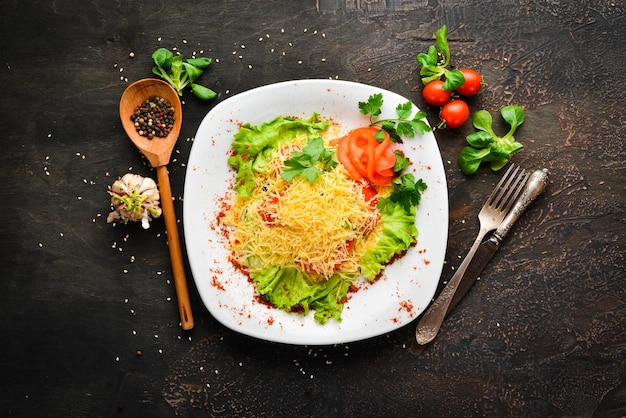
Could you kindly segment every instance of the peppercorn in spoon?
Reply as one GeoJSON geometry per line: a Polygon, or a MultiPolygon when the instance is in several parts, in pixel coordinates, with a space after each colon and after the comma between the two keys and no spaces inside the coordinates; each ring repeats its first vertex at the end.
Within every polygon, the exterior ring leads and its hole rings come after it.
{"type": "Polygon", "coordinates": [[[160,80],[148,78],[140,80],[128,86],[122,95],[119,109],[121,121],[124,129],[131,140],[149,161],[156,170],[161,199],[162,208],[167,234],[169,250],[182,329],[187,330],[194,327],[184,268],[182,253],[167,167],[171,154],[179,136],[182,123],[182,107],[179,96],[169,84],[160,80]],[[171,115],[167,115],[165,120],[154,121],[164,116],[149,117],[147,109],[141,110],[139,115],[133,116],[138,108],[142,106],[157,108],[157,113],[171,113],[167,101],[173,110],[173,122],[171,115]],[[158,135],[156,127],[153,133],[151,125],[152,123],[161,125],[158,130],[163,136],[158,135]],[[148,121],[137,122],[137,118],[152,119],[148,121]],[[147,128],[151,131],[146,133],[147,128]]]}

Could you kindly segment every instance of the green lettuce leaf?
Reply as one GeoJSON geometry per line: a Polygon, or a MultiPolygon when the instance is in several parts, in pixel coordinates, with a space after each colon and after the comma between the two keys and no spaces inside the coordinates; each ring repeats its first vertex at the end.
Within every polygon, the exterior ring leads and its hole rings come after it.
{"type": "Polygon", "coordinates": [[[417,239],[418,231],[415,225],[415,219],[416,209],[414,205],[406,208],[401,204],[386,200],[383,205],[379,205],[381,208],[381,221],[383,225],[382,233],[375,247],[367,251],[361,259],[360,263],[361,273],[364,278],[372,280],[382,271],[386,264],[390,262],[393,257],[400,254],[408,249],[417,239]]]}
{"type": "Polygon", "coordinates": [[[234,136],[234,140],[232,144],[234,154],[228,158],[228,163],[237,170],[236,181],[234,189],[240,196],[245,197],[250,196],[254,189],[254,172],[263,173],[267,171],[268,167],[267,163],[274,155],[279,146],[291,142],[297,135],[304,134],[315,136],[330,126],[331,122],[322,120],[318,113],[314,113],[308,120],[290,117],[278,117],[269,122],[265,122],[258,126],[254,126],[248,123],[244,124],[234,136]]]}
{"type": "Polygon", "coordinates": [[[332,318],[341,321],[341,313],[343,309],[343,303],[352,282],[336,275],[324,282],[312,284],[308,281],[301,271],[294,267],[281,268],[277,267],[270,267],[265,269],[251,272],[250,276],[255,283],[259,293],[274,306],[287,312],[300,311],[306,316],[313,309],[316,322],[323,324],[332,318]]]}

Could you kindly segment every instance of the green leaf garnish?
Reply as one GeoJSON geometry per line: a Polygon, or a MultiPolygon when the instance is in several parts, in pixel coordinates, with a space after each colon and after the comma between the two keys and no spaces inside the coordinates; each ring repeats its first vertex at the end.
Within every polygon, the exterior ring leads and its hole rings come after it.
{"type": "Polygon", "coordinates": [[[296,176],[300,175],[306,178],[310,182],[314,182],[323,172],[323,170],[327,170],[336,165],[335,152],[331,149],[325,148],[322,138],[316,137],[310,139],[305,147],[300,151],[293,151],[288,159],[284,163],[285,167],[281,173],[281,178],[287,181],[292,181],[296,176]]]}
{"type": "Polygon", "coordinates": [[[480,110],[474,115],[473,124],[477,131],[468,135],[466,138],[469,146],[463,148],[459,156],[458,163],[463,173],[467,175],[475,173],[483,162],[490,162],[490,167],[493,171],[497,171],[506,165],[510,160],[513,154],[523,148],[522,144],[516,141],[513,135],[518,127],[524,122],[524,112],[522,108],[516,105],[512,105],[501,108],[500,112],[501,116],[510,126],[509,131],[502,137],[498,136],[493,130],[491,114],[485,110],[480,110]]]}
{"type": "Polygon", "coordinates": [[[207,100],[214,98],[217,94],[210,89],[194,82],[202,75],[204,69],[208,67],[212,60],[208,58],[201,57],[184,60],[183,55],[175,55],[166,48],[159,48],[151,55],[156,66],[152,68],[152,72],[166,81],[173,87],[181,97],[184,90],[188,85],[191,89],[193,94],[200,99],[207,100]]]}
{"type": "Polygon", "coordinates": [[[420,111],[411,117],[413,110],[413,103],[410,101],[398,105],[395,110],[398,118],[376,119],[381,113],[381,109],[384,103],[382,93],[377,93],[369,96],[367,102],[359,102],[358,105],[361,113],[370,117],[370,126],[374,126],[378,125],[382,131],[375,134],[376,139],[382,141],[384,137],[383,130],[389,134],[391,141],[398,143],[402,143],[402,136],[411,138],[418,135],[432,130],[425,120],[426,114],[420,111]]]}
{"type": "Polygon", "coordinates": [[[426,183],[421,179],[416,181],[414,175],[411,173],[406,173],[393,180],[394,190],[387,199],[379,199],[379,205],[385,205],[387,200],[402,205],[407,213],[411,207],[418,207],[421,198],[421,194],[427,189],[426,183]]]}
{"type": "Polygon", "coordinates": [[[427,53],[419,53],[416,58],[421,65],[420,74],[423,84],[425,85],[434,80],[444,80],[443,88],[447,91],[452,91],[463,85],[465,78],[463,74],[460,70],[451,70],[447,68],[450,63],[450,51],[447,36],[447,26],[445,24],[435,32],[436,46],[429,46],[427,53]]]}

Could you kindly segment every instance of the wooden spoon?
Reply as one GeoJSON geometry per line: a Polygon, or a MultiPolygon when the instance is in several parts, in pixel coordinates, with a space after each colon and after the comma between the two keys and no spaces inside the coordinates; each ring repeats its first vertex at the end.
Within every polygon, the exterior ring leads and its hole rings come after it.
{"type": "Polygon", "coordinates": [[[185,273],[182,253],[167,167],[171,154],[179,136],[182,123],[182,107],[179,96],[169,84],[161,80],[149,78],[135,82],[126,89],[121,97],[119,111],[122,124],[129,138],[146,157],[156,170],[160,193],[162,209],[166,228],[170,256],[182,328],[187,331],[194,326],[185,273]],[[130,118],[138,105],[155,96],[161,97],[167,100],[174,109],[174,125],[172,130],[165,138],[157,137],[150,139],[140,135],[136,130],[134,123],[130,118]]]}

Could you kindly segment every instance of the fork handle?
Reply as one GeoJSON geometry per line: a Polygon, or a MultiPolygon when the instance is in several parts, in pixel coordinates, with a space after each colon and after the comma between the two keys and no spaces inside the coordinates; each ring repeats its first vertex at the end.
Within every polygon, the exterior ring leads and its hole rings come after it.
{"type": "Polygon", "coordinates": [[[434,339],[451,307],[450,305],[467,268],[484,237],[489,231],[485,229],[481,229],[477,237],[463,261],[453,276],[437,298],[421,317],[416,329],[416,341],[421,345],[426,344],[434,339]]]}

